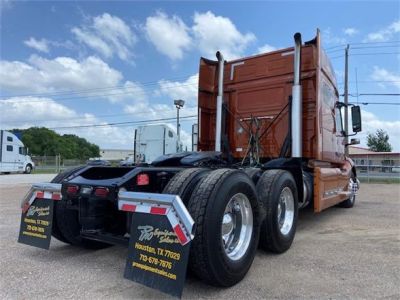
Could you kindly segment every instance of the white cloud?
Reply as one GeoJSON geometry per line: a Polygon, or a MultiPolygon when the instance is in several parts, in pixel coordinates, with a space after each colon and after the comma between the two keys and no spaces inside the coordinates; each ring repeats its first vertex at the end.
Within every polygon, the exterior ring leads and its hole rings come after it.
{"type": "Polygon", "coordinates": [[[370,77],[374,80],[379,81],[379,85],[384,86],[389,86],[387,85],[393,86],[399,89],[400,89],[400,74],[396,74],[389,71],[383,68],[376,66],[375,65],[372,73],[370,77]]]}
{"type": "Polygon", "coordinates": [[[49,44],[47,40],[45,39],[38,40],[33,37],[28,38],[30,39],[24,41],[24,43],[25,45],[38,51],[48,53],[49,51],[49,44]]]}
{"type": "MultiPolygon", "coordinates": [[[[198,74],[194,74],[184,81],[175,81],[159,80],[159,87],[154,96],[164,96],[169,97],[168,104],[151,102],[147,99],[131,104],[125,106],[124,111],[132,114],[136,116],[140,119],[152,119],[175,118],[177,113],[172,101],[175,99],[182,99],[186,102],[184,106],[180,111],[180,116],[197,116],[197,102],[198,74]]],[[[186,132],[191,132],[191,125],[196,122],[196,119],[181,119],[182,128],[181,133],[183,144],[191,150],[191,135],[186,132]]],[[[173,121],[169,121],[169,123],[175,124],[175,120],[173,121]]]]}
{"type": "Polygon", "coordinates": [[[48,59],[34,55],[27,62],[13,61],[0,61],[0,86],[3,92],[10,94],[26,94],[62,92],[62,97],[79,97],[97,99],[107,99],[113,103],[124,101],[129,101],[133,103],[147,100],[147,92],[140,83],[129,81],[124,82],[122,74],[118,71],[112,68],[106,63],[99,58],[91,56],[81,60],[77,60],[67,57],[58,57],[54,59],[48,59]]]}
{"type": "MultiPolygon", "coordinates": [[[[77,126],[97,124],[108,124],[91,114],[85,114],[79,113],[49,98],[33,97],[19,97],[17,98],[5,99],[0,102],[1,119],[0,124],[2,129],[22,128],[28,128],[34,126],[42,126],[50,128],[65,126],[77,126]]],[[[126,126],[122,128],[107,126],[101,127],[90,127],[82,128],[56,129],[55,131],[61,134],[75,134],[84,138],[91,142],[96,144],[103,148],[133,148],[133,142],[129,137],[131,134],[126,126]]]]}
{"type": "Polygon", "coordinates": [[[11,9],[13,6],[12,2],[14,1],[10,0],[1,0],[0,3],[0,13],[2,13],[8,9],[11,9]]]}
{"type": "MultiPolygon", "coordinates": [[[[128,113],[136,114],[138,119],[146,120],[151,119],[174,118],[176,117],[176,109],[171,100],[171,104],[153,103],[148,102],[150,101],[142,101],[134,104],[126,105],[124,109],[125,112],[128,113]]],[[[181,110],[181,116],[192,116],[197,115],[197,106],[185,106],[181,110]]]]}
{"type": "Polygon", "coordinates": [[[195,47],[201,54],[214,59],[216,51],[221,51],[225,58],[229,60],[242,56],[249,45],[257,39],[253,33],[241,33],[230,19],[226,17],[214,15],[211,11],[203,13],[195,13],[193,17],[193,25],[189,27],[177,16],[170,17],[163,12],[159,12],[154,15],[147,18],[143,27],[148,40],[155,46],[158,51],[173,60],[178,60],[182,58],[185,52],[195,47]]]}
{"type": "Polygon", "coordinates": [[[123,60],[129,60],[133,54],[133,48],[137,41],[137,37],[128,25],[121,19],[107,13],[91,18],[91,24],[86,24],[80,27],[73,27],[71,31],[82,44],[85,44],[105,57],[110,58],[116,55],[123,60]]]}
{"type": "Polygon", "coordinates": [[[198,74],[191,75],[187,80],[181,82],[177,81],[170,81],[162,79],[158,82],[159,86],[157,93],[164,96],[167,96],[171,101],[177,99],[182,99],[186,101],[186,105],[192,106],[197,105],[198,87],[198,74]]]}
{"type": "Polygon", "coordinates": [[[205,13],[194,13],[194,24],[192,27],[192,31],[195,39],[195,43],[202,54],[212,58],[215,58],[216,51],[221,51],[225,58],[230,60],[241,56],[244,52],[250,43],[255,41],[257,37],[252,33],[240,33],[233,22],[229,18],[215,15],[209,11],[205,13]]]}
{"type": "Polygon", "coordinates": [[[146,102],[148,101],[148,97],[147,92],[143,86],[139,83],[130,81],[126,81],[123,85],[114,90],[106,91],[104,93],[108,99],[113,103],[121,102],[124,101],[128,101],[135,104],[135,105],[146,102]],[[108,92],[109,96],[107,96],[108,92]]]}
{"type": "Polygon", "coordinates": [[[323,44],[331,45],[332,44],[344,44],[346,43],[346,39],[333,34],[331,28],[326,28],[328,29],[323,30],[322,35],[322,40],[323,44]]]}
{"type": "Polygon", "coordinates": [[[266,44],[258,48],[258,50],[257,50],[259,54],[264,53],[271,52],[277,49],[277,48],[268,44],[266,44]]]}
{"type": "MultiPolygon", "coordinates": [[[[152,119],[158,120],[156,119],[172,118],[173,120],[157,122],[154,122],[154,124],[167,123],[173,127],[176,132],[176,123],[175,119],[177,115],[176,109],[172,101],[170,105],[157,103],[142,102],[138,104],[125,106],[124,112],[133,114],[139,119],[143,119],[147,120],[152,119]]],[[[191,125],[197,122],[196,118],[192,118],[188,119],[184,118],[180,119],[181,127],[181,139],[183,144],[184,150],[186,146],[190,151],[191,147],[191,134],[187,132],[191,132],[191,125]]],[[[180,110],[180,117],[189,116],[197,116],[197,106],[185,106],[180,110]]]]}
{"type": "Polygon", "coordinates": [[[365,39],[364,41],[367,42],[384,42],[392,39],[392,38],[400,33],[400,20],[395,21],[386,27],[375,32],[369,33],[365,39]]]}
{"type": "Polygon", "coordinates": [[[155,46],[158,51],[173,60],[177,60],[182,58],[185,50],[188,50],[191,46],[192,40],[189,34],[189,29],[179,17],[173,15],[170,19],[164,12],[158,12],[156,15],[148,17],[144,28],[147,37],[151,43],[155,46]]]}
{"type": "Polygon", "coordinates": [[[358,134],[361,141],[362,146],[367,146],[367,141],[366,137],[368,133],[375,133],[377,129],[383,129],[388,133],[389,137],[389,142],[393,147],[393,152],[400,152],[400,121],[387,121],[379,119],[376,115],[368,111],[362,110],[362,132],[358,134]]]}
{"type": "Polygon", "coordinates": [[[355,28],[351,27],[343,29],[344,34],[349,36],[351,37],[359,33],[359,30],[355,28]]]}
{"type": "Polygon", "coordinates": [[[150,102],[148,97],[140,99],[135,99],[134,103],[127,104],[124,109],[125,112],[135,114],[140,119],[151,119],[172,118],[176,118],[176,109],[172,101],[176,99],[181,99],[185,100],[185,104],[181,111],[181,116],[190,116],[197,115],[197,107],[198,79],[198,74],[194,74],[187,79],[181,82],[177,81],[160,80],[158,83],[159,86],[157,90],[154,94],[154,96],[158,97],[162,96],[163,98],[168,97],[167,104],[161,103],[150,102]]]}
{"type": "Polygon", "coordinates": [[[343,70],[335,69],[334,70],[336,78],[336,80],[337,78],[339,82],[344,81],[344,77],[345,73],[343,70]]]}
{"type": "Polygon", "coordinates": [[[107,63],[96,57],[91,56],[79,61],[75,59],[67,57],[59,57],[52,59],[48,59],[34,55],[29,58],[28,62],[14,61],[8,61],[4,60],[0,61],[0,85],[2,90],[13,93],[31,93],[52,92],[61,90],[66,91],[70,91],[82,89],[103,88],[117,85],[122,79],[122,74],[118,71],[109,67],[107,63]]]}

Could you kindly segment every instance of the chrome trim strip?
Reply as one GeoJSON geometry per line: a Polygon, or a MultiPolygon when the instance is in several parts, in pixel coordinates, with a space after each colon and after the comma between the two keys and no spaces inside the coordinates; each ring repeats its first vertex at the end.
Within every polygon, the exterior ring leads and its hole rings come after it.
{"type": "Polygon", "coordinates": [[[186,208],[179,195],[153,193],[135,192],[120,191],[118,195],[118,201],[125,201],[139,204],[146,204],[163,205],[172,206],[176,213],[177,218],[181,221],[181,224],[185,227],[185,231],[190,234],[190,239],[193,239],[194,237],[192,233],[193,231],[194,221],[189,213],[186,208]]]}
{"type": "Polygon", "coordinates": [[[21,208],[23,208],[26,203],[32,204],[35,198],[35,192],[39,191],[56,192],[61,192],[61,190],[62,184],[56,183],[38,183],[32,185],[27,193],[21,202],[21,208]]]}
{"type": "Polygon", "coordinates": [[[236,66],[242,65],[246,62],[243,61],[242,62],[232,63],[231,65],[230,80],[233,80],[234,74],[234,70],[236,66]]]}

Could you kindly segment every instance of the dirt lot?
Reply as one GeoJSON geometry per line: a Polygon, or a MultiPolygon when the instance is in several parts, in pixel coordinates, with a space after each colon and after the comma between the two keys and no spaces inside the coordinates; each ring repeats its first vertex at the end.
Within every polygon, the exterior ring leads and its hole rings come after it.
{"type": "MultiPolygon", "coordinates": [[[[301,298],[385,298],[400,299],[400,185],[363,184],[354,209],[332,208],[318,215],[314,215],[309,211],[301,212],[298,231],[292,248],[285,254],[275,255],[259,250],[250,271],[242,282],[232,288],[220,289],[205,285],[195,278],[188,278],[184,289],[183,298],[253,299],[278,298],[286,299],[301,298]]],[[[38,179],[34,177],[24,177],[21,185],[18,176],[33,176],[31,175],[17,175],[13,178],[0,178],[0,299],[38,298],[127,298],[134,299],[143,298],[160,299],[168,296],[122,278],[127,251],[122,247],[113,247],[95,252],[72,247],[52,239],[50,251],[42,250],[16,243],[19,228],[20,216],[19,202],[28,187],[28,182],[38,179]]]]}

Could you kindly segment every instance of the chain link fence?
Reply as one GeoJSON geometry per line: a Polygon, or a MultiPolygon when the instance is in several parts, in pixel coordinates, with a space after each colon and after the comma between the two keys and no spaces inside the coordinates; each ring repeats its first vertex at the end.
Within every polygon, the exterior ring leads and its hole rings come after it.
{"type": "Polygon", "coordinates": [[[58,173],[68,168],[69,168],[86,164],[86,160],[72,159],[64,159],[59,155],[55,156],[32,156],[32,160],[34,161],[35,165],[35,171],[33,172],[40,173],[58,173]]]}
{"type": "MultiPolygon", "coordinates": [[[[90,160],[72,159],[64,159],[60,154],[55,156],[33,156],[31,157],[34,163],[35,163],[35,167],[34,172],[37,173],[58,173],[63,171],[66,169],[83,165],[86,165],[90,160]]],[[[115,166],[119,166],[120,160],[102,160],[102,162],[107,162],[107,165],[115,166]]]]}
{"type": "Polygon", "coordinates": [[[357,169],[357,176],[361,181],[375,183],[373,182],[396,183],[400,183],[400,157],[378,157],[375,155],[364,155],[361,157],[353,158],[357,169]]]}

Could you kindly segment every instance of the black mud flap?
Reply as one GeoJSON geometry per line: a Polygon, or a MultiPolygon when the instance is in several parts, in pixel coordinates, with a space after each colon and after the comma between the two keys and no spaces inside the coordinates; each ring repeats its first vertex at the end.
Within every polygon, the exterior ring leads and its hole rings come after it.
{"type": "Polygon", "coordinates": [[[191,233],[193,226],[193,221],[186,209],[179,196],[173,195],[139,193],[129,192],[122,192],[119,196],[119,209],[125,211],[133,213],[132,220],[128,253],[124,276],[126,278],[176,297],[181,297],[185,281],[191,241],[194,237],[191,233]]]}
{"type": "Polygon", "coordinates": [[[21,206],[22,210],[20,228],[18,242],[32,246],[48,250],[49,249],[52,233],[53,211],[54,205],[54,201],[57,201],[61,199],[61,184],[40,184],[38,185],[33,185],[25,197],[21,206]]]}

